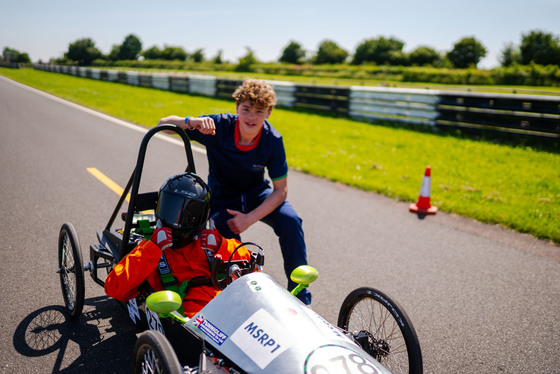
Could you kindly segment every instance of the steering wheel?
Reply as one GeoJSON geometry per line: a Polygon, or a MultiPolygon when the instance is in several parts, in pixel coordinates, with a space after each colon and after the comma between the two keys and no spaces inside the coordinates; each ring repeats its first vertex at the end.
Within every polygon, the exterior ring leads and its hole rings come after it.
{"type": "Polygon", "coordinates": [[[219,255],[214,257],[211,264],[211,275],[212,285],[222,290],[226,288],[233,280],[241,276],[255,271],[264,265],[264,250],[257,244],[250,242],[245,242],[236,247],[226,262],[219,255]],[[239,248],[248,246],[252,246],[256,247],[255,251],[251,251],[251,260],[231,260],[239,248]]]}

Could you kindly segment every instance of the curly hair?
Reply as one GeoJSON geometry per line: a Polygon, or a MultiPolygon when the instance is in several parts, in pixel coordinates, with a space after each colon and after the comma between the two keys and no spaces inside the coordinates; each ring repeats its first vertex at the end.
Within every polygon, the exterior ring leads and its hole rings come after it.
{"type": "Polygon", "coordinates": [[[253,107],[271,109],[277,104],[276,95],[273,88],[265,82],[260,80],[245,80],[236,90],[232,95],[235,99],[237,104],[244,102],[249,102],[253,107]]]}

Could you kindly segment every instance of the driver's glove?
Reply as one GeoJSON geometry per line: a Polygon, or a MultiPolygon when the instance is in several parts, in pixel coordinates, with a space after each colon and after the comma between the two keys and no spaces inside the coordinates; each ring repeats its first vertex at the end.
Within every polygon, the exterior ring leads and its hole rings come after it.
{"type": "Polygon", "coordinates": [[[218,231],[209,229],[206,229],[201,232],[200,237],[201,247],[204,249],[213,253],[216,253],[220,247],[222,243],[222,238],[218,231]]]}
{"type": "Polygon", "coordinates": [[[159,227],[154,230],[150,240],[160,247],[162,251],[170,247],[173,243],[172,236],[172,232],[170,228],[166,227],[159,227]]]}

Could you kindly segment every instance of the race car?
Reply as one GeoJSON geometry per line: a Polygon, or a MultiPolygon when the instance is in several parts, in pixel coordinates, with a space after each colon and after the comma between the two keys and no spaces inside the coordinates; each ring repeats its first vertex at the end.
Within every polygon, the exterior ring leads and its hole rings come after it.
{"type": "MultiPolygon", "coordinates": [[[[349,293],[341,305],[336,326],[330,323],[294,296],[318,277],[318,271],[310,266],[296,268],[290,278],[299,285],[291,292],[279,285],[272,277],[261,270],[264,263],[264,250],[255,243],[241,243],[252,250],[251,261],[230,261],[217,258],[210,263],[212,284],[223,290],[192,318],[187,318],[178,311],[182,301],[180,295],[170,290],[156,292],[147,286],[141,286],[138,297],[119,303],[129,315],[133,323],[144,331],[131,351],[134,373],[291,373],[319,374],[350,373],[422,373],[423,369],[421,350],[415,330],[404,310],[387,294],[370,287],[359,288],[349,293]],[[184,361],[183,356],[198,357],[195,363],[184,361]]],[[[90,262],[83,264],[80,244],[76,231],[71,223],[63,223],[59,234],[58,249],[58,270],[66,309],[72,318],[80,317],[85,299],[85,271],[89,272],[93,280],[104,287],[104,279],[114,266],[135,247],[137,239],[149,236],[157,223],[152,212],[157,206],[158,192],[138,193],[148,141],[159,131],[173,131],[183,140],[187,163],[185,171],[196,173],[190,140],[186,134],[175,126],[165,125],[148,130],[141,143],[136,166],[105,228],[97,232],[98,243],[90,245],[90,262]],[[112,228],[129,192],[130,198],[127,211],[120,215],[124,223],[124,228],[112,228]]]]}

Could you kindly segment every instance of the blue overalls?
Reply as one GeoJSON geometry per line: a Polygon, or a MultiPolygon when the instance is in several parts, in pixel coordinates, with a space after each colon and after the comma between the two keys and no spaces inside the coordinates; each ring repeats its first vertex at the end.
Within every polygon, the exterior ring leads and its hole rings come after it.
{"type": "MultiPolygon", "coordinates": [[[[288,201],[284,201],[280,206],[267,216],[260,220],[273,229],[278,238],[284,261],[284,269],[285,273],[288,278],[288,289],[291,290],[297,285],[289,279],[291,272],[297,267],[301,265],[307,264],[306,249],[302,224],[302,220],[292,206],[288,201]]],[[[264,188],[261,187],[239,197],[234,199],[225,200],[215,199],[212,200],[210,215],[214,222],[215,227],[219,231],[221,235],[227,238],[235,238],[241,241],[240,235],[235,234],[228,228],[227,221],[233,217],[225,209],[235,210],[244,213],[248,213],[260,205],[273,190],[267,186],[264,188]]],[[[311,301],[311,294],[307,289],[303,289],[297,296],[301,300],[308,305],[311,301]]]]}
{"type": "MultiPolygon", "coordinates": [[[[215,226],[223,237],[240,239],[239,235],[232,234],[226,222],[233,217],[227,213],[226,209],[248,213],[260,205],[273,190],[265,178],[265,168],[272,180],[281,179],[287,176],[288,170],[282,136],[265,120],[258,143],[250,150],[242,150],[236,145],[235,136],[238,116],[226,113],[207,116],[214,120],[216,127],[216,135],[206,135],[194,130],[185,130],[191,140],[195,140],[206,146],[209,169],[208,184],[212,193],[211,213],[215,226]]],[[[286,201],[261,221],[272,227],[278,237],[284,261],[284,269],[288,279],[289,290],[296,286],[290,279],[291,272],[298,266],[307,264],[306,248],[302,226],[302,221],[290,203],[286,201]]],[[[297,295],[306,304],[311,303],[311,293],[305,289],[297,295]]]]}

